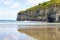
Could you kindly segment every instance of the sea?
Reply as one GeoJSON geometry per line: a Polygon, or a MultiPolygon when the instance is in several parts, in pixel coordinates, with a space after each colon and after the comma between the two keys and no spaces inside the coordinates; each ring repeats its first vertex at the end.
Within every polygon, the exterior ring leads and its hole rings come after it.
{"type": "Polygon", "coordinates": [[[26,27],[26,24],[30,25],[28,23],[31,21],[26,22],[28,21],[21,21],[9,20],[0,20],[0,40],[38,40],[24,33],[19,32],[18,29],[18,28],[23,26],[24,24],[26,27]],[[19,26],[20,25],[22,26],[19,26]]]}

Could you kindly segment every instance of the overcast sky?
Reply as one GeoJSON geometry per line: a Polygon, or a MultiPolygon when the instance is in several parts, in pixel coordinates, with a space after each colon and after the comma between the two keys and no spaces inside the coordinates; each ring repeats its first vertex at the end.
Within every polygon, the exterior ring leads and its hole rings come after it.
{"type": "Polygon", "coordinates": [[[24,10],[30,7],[38,4],[39,3],[45,2],[46,1],[50,1],[48,0],[0,0],[0,20],[16,20],[17,16],[17,12],[21,10],[24,10]]]}

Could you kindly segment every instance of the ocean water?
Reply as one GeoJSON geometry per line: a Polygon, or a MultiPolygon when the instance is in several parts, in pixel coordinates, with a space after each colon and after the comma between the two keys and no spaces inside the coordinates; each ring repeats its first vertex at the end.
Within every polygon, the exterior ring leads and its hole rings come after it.
{"type": "Polygon", "coordinates": [[[19,26],[20,24],[22,28],[23,23],[24,25],[28,22],[19,21],[21,22],[17,21],[7,21],[3,20],[3,22],[1,19],[0,24],[0,40],[38,40],[32,37],[27,35],[27,34],[19,32],[18,32],[17,28],[18,30],[19,26]]]}

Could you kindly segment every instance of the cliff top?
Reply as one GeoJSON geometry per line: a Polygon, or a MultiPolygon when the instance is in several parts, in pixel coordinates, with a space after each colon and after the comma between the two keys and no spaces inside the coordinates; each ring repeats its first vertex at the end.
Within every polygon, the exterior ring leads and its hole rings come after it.
{"type": "MultiPolygon", "coordinates": [[[[52,4],[56,4],[60,3],[60,0],[50,0],[52,1],[45,2],[41,4],[40,3],[37,5],[33,7],[27,9],[24,11],[34,11],[38,9],[45,8],[52,4]]],[[[21,10],[20,12],[22,12],[21,10]]]]}

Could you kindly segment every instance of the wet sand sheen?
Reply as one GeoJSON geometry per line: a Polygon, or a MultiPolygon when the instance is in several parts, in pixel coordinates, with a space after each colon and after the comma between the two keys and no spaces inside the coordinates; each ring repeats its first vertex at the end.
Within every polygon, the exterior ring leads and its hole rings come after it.
{"type": "Polygon", "coordinates": [[[51,26],[52,27],[48,26],[50,27],[44,27],[38,26],[42,28],[38,28],[36,25],[35,29],[32,25],[30,28],[24,28],[20,29],[22,28],[18,29],[18,31],[24,33],[33,37],[39,40],[60,40],[60,26],[57,25],[56,27],[54,26],[55,27],[51,26]]]}
{"type": "MultiPolygon", "coordinates": [[[[1,27],[4,25],[0,26],[0,40],[35,40],[35,39],[23,33],[18,32],[17,28],[15,27],[1,27]]],[[[9,26],[8,24],[7,26],[9,26]]],[[[11,26],[12,26],[12,25],[11,24],[11,26]]]]}

